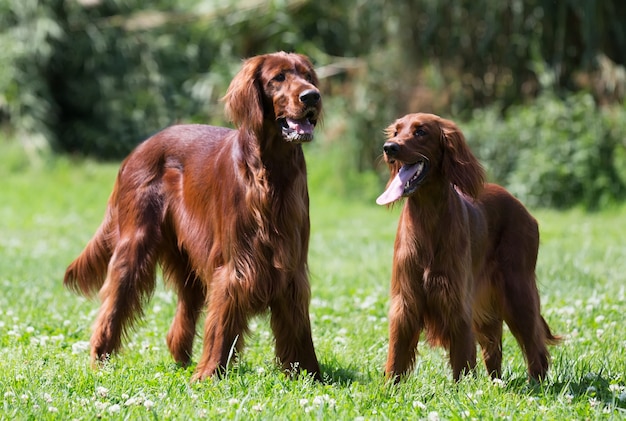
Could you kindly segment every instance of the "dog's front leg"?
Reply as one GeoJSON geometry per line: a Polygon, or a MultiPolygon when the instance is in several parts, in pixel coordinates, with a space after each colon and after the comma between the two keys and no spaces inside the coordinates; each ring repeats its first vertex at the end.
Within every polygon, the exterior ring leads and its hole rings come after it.
{"type": "Polygon", "coordinates": [[[400,376],[406,374],[413,366],[415,360],[418,341],[423,325],[421,307],[413,300],[409,300],[400,294],[396,294],[392,298],[391,306],[389,314],[389,345],[388,356],[385,371],[387,378],[392,379],[396,382],[400,381],[400,376]]]}
{"type": "Polygon", "coordinates": [[[300,371],[305,370],[317,380],[322,379],[319,365],[314,348],[312,336],[309,312],[310,292],[306,271],[299,272],[289,283],[289,287],[279,295],[271,304],[271,325],[275,340],[275,354],[285,370],[290,370],[300,371]]]}
{"type": "Polygon", "coordinates": [[[476,341],[472,330],[471,317],[468,310],[460,309],[458,315],[453,326],[451,326],[450,341],[449,358],[453,373],[454,380],[459,381],[462,376],[474,370],[476,365],[476,341]]]}
{"type": "Polygon", "coordinates": [[[212,279],[207,307],[207,313],[204,330],[203,351],[197,366],[192,380],[203,380],[216,374],[224,374],[230,359],[236,355],[236,351],[242,351],[244,340],[244,335],[247,331],[248,316],[252,311],[244,306],[244,300],[240,299],[241,291],[237,288],[237,284],[228,278],[228,271],[220,268],[212,279]]]}

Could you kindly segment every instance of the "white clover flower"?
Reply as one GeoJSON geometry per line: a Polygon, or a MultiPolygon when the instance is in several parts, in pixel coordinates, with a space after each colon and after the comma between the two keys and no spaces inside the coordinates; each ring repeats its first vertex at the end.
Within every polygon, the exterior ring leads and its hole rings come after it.
{"type": "Polygon", "coordinates": [[[493,378],[495,379],[492,379],[492,384],[497,387],[502,388],[503,388],[506,386],[505,382],[501,379],[497,378],[493,378]]]}
{"type": "Polygon", "coordinates": [[[43,396],[43,398],[46,403],[50,403],[52,402],[52,398],[50,394],[46,393],[44,393],[43,396]]]}
{"type": "Polygon", "coordinates": [[[115,405],[111,405],[108,409],[108,412],[111,413],[116,413],[120,412],[121,408],[119,404],[113,404],[115,405]]]}
{"type": "Polygon", "coordinates": [[[428,420],[429,421],[438,421],[441,419],[436,411],[433,411],[429,413],[427,418],[428,420]]]}
{"type": "Polygon", "coordinates": [[[422,410],[426,410],[427,406],[423,403],[420,401],[413,401],[412,405],[414,409],[415,408],[418,408],[422,410]]]}
{"type": "Polygon", "coordinates": [[[236,405],[240,402],[239,401],[237,398],[231,398],[228,400],[228,404],[232,406],[236,405]]]}
{"type": "Polygon", "coordinates": [[[301,398],[299,401],[300,406],[304,406],[308,404],[308,399],[305,398],[301,398]]]}
{"type": "Polygon", "coordinates": [[[102,411],[106,409],[109,405],[109,403],[107,402],[96,401],[94,404],[95,408],[99,411],[102,411]]]}
{"type": "Polygon", "coordinates": [[[103,397],[107,397],[109,391],[107,388],[100,386],[98,386],[95,391],[98,396],[103,397]]]}
{"type": "Polygon", "coordinates": [[[56,407],[50,406],[48,408],[48,412],[53,413],[58,413],[58,409],[56,407]]]}
{"type": "Polygon", "coordinates": [[[35,331],[34,327],[30,326],[29,326],[24,330],[28,333],[33,333],[35,331]]]}
{"type": "Polygon", "coordinates": [[[72,344],[72,353],[75,354],[81,354],[89,350],[90,346],[89,342],[87,341],[78,341],[72,344]]]}
{"type": "Polygon", "coordinates": [[[252,406],[252,409],[257,412],[262,412],[263,410],[263,405],[259,404],[252,406]]]}
{"type": "Polygon", "coordinates": [[[154,402],[148,399],[146,399],[143,403],[144,407],[149,410],[153,408],[155,404],[154,402]]]}
{"type": "Polygon", "coordinates": [[[136,399],[138,398],[133,397],[132,398],[128,398],[124,403],[125,406],[128,406],[137,405],[141,403],[136,399]]]}

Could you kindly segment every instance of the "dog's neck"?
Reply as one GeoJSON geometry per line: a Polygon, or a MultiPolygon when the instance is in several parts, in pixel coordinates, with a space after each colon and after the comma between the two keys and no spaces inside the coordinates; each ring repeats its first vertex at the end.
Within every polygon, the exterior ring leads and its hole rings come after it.
{"type": "Polygon", "coordinates": [[[246,157],[245,170],[252,182],[263,182],[267,188],[274,190],[281,190],[291,185],[296,180],[302,177],[306,177],[306,171],[304,155],[301,144],[291,143],[284,139],[278,129],[266,123],[262,133],[252,133],[241,130],[239,136],[239,148],[248,152],[241,155],[246,157]],[[259,143],[259,139],[263,139],[263,143],[259,143]]]}
{"type": "Polygon", "coordinates": [[[454,232],[454,225],[458,222],[454,215],[458,215],[458,208],[462,206],[462,200],[452,184],[447,183],[428,184],[421,186],[415,194],[408,198],[403,211],[410,220],[414,230],[417,242],[425,246],[429,243],[428,248],[437,248],[439,242],[447,242],[451,239],[447,238],[454,232]]]}

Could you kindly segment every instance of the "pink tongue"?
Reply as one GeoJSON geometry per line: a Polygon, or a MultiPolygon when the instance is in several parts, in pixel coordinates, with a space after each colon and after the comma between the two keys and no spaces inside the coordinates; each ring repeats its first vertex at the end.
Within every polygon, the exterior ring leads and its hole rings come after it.
{"type": "Polygon", "coordinates": [[[396,177],[391,182],[385,191],[377,198],[376,203],[380,205],[385,205],[393,202],[399,199],[402,195],[404,191],[404,186],[408,180],[420,170],[421,166],[420,164],[415,164],[402,166],[396,177]]]}
{"type": "Polygon", "coordinates": [[[313,124],[306,118],[301,120],[294,120],[289,118],[285,118],[289,128],[299,134],[310,134],[313,132],[314,128],[313,124]]]}

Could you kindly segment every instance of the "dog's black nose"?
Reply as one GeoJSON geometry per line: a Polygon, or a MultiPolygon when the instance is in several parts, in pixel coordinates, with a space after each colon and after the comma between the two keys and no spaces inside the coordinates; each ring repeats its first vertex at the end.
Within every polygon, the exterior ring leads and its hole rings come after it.
{"type": "Polygon", "coordinates": [[[392,156],[392,157],[398,154],[400,147],[397,143],[393,142],[386,142],[383,146],[383,150],[386,155],[388,156],[392,156]]]}
{"type": "Polygon", "coordinates": [[[299,100],[303,103],[308,106],[313,106],[317,104],[320,100],[321,97],[319,91],[318,91],[314,89],[310,89],[303,91],[299,96],[299,100]]]}

